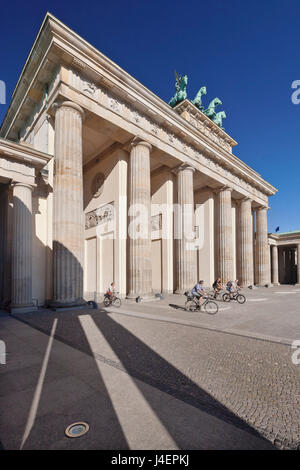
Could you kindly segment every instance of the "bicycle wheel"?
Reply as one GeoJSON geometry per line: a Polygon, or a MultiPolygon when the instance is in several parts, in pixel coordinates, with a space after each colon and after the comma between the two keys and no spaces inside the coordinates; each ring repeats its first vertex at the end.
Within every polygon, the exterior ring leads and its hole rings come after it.
{"type": "Polygon", "coordinates": [[[222,296],[224,302],[230,302],[231,298],[229,293],[227,293],[223,294],[223,298],[222,296]]]}
{"type": "Polygon", "coordinates": [[[110,305],[110,299],[106,297],[104,298],[104,302],[103,302],[105,307],[109,307],[110,305]]]}
{"type": "Polygon", "coordinates": [[[185,306],[186,310],[193,312],[197,310],[197,305],[195,301],[193,300],[189,300],[185,302],[185,306]]]}
{"type": "Polygon", "coordinates": [[[209,300],[206,302],[205,303],[204,308],[206,313],[211,314],[209,315],[213,315],[217,313],[218,313],[218,306],[216,302],[209,300]]]}
{"type": "Polygon", "coordinates": [[[207,295],[209,298],[216,298],[215,295],[216,295],[214,290],[210,290],[207,295]]]}
{"type": "Polygon", "coordinates": [[[240,294],[238,294],[236,299],[238,303],[242,304],[245,303],[246,299],[244,295],[240,294]]]}
{"type": "Polygon", "coordinates": [[[120,299],[116,297],[113,301],[112,303],[113,305],[114,306],[118,308],[121,306],[121,301],[120,299]]]}

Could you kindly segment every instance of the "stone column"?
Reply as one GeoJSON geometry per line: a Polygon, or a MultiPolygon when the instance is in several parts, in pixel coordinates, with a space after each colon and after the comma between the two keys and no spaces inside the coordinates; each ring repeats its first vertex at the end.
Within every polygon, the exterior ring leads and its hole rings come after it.
{"type": "Polygon", "coordinates": [[[272,253],[272,281],[273,285],[279,285],[279,275],[278,256],[278,249],[277,245],[272,245],[272,249],[271,247],[272,253]]]}
{"type": "Polygon", "coordinates": [[[299,287],[300,287],[300,244],[297,244],[297,282],[296,286],[299,287]]]}
{"type": "Polygon", "coordinates": [[[191,245],[193,244],[192,234],[194,230],[194,191],[193,178],[194,168],[185,163],[176,169],[177,179],[177,206],[175,209],[175,225],[174,230],[176,253],[176,293],[183,293],[187,290],[190,290],[197,281],[196,276],[197,250],[193,250],[191,245]]]}
{"type": "Polygon", "coordinates": [[[268,239],[267,218],[267,207],[262,207],[256,210],[256,282],[258,286],[263,286],[270,285],[270,264],[268,239]]]}
{"type": "Polygon", "coordinates": [[[84,304],[83,295],[83,274],[84,240],[83,191],[82,160],[82,122],[84,113],[80,106],[69,101],[54,105],[55,115],[55,158],[53,200],[53,300],[49,303],[52,308],[80,306],[84,304]]]}
{"type": "Polygon", "coordinates": [[[8,185],[2,185],[1,183],[0,188],[0,308],[5,306],[9,299],[8,286],[7,277],[8,279],[8,257],[7,234],[8,212],[8,185]]]}
{"type": "Polygon", "coordinates": [[[251,200],[248,198],[244,198],[240,203],[238,210],[238,227],[237,234],[238,242],[237,247],[238,257],[238,272],[237,276],[241,286],[248,286],[253,285],[254,281],[253,276],[253,238],[252,215],[251,200]]]}
{"type": "Polygon", "coordinates": [[[280,285],[281,284],[284,282],[284,274],[285,270],[284,263],[284,253],[283,248],[282,246],[278,246],[278,259],[279,273],[279,277],[278,281],[280,285]]]}
{"type": "Polygon", "coordinates": [[[233,263],[232,240],[232,210],[231,195],[232,189],[227,187],[222,187],[217,193],[217,246],[216,253],[217,257],[216,264],[216,277],[220,277],[223,283],[225,283],[232,279],[233,275],[233,263]]]}
{"type": "Polygon", "coordinates": [[[152,263],[151,240],[151,230],[150,226],[151,208],[150,166],[150,154],[152,147],[148,142],[136,137],[131,144],[129,167],[129,289],[128,298],[134,298],[139,297],[146,299],[152,296],[152,263]]]}
{"type": "Polygon", "coordinates": [[[32,196],[33,186],[23,183],[13,182],[13,216],[12,239],[12,299],[10,309],[12,313],[23,313],[35,310],[32,300],[32,196]]]}

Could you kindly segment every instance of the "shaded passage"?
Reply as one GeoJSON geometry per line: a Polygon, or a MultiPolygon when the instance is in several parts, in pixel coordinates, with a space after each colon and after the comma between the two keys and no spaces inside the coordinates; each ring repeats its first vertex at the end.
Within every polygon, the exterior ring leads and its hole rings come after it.
{"type": "MultiPolygon", "coordinates": [[[[17,350],[12,350],[8,361],[12,371],[2,375],[1,381],[10,385],[0,399],[0,433],[5,449],[19,449],[37,387],[43,360],[49,338],[39,333],[43,332],[50,336],[54,318],[58,319],[53,343],[47,366],[44,372],[43,383],[36,412],[34,424],[27,436],[23,449],[128,449],[128,442],[123,432],[110,399],[110,395],[102,379],[94,360],[93,355],[77,317],[78,312],[55,312],[47,311],[18,316],[20,320],[34,328],[33,332],[25,331],[30,339],[30,357],[34,363],[29,367],[16,369],[16,364],[18,360],[17,350]],[[88,421],[91,431],[79,439],[69,439],[64,434],[66,427],[75,421],[88,421]],[[69,346],[73,341],[80,345],[81,351],[69,346]],[[58,338],[67,340],[63,344],[58,338]],[[24,387],[17,387],[19,382],[24,387]]],[[[18,348],[23,348],[22,333],[20,328],[20,337],[14,339],[18,348]]],[[[8,343],[13,344],[11,338],[8,343]]]]}
{"type": "MultiPolygon", "coordinates": [[[[151,437],[151,421],[158,428],[163,429],[162,434],[166,440],[166,449],[174,442],[178,448],[186,449],[201,448],[215,448],[240,449],[261,448],[270,449],[274,448],[270,443],[262,438],[259,434],[157,353],[122,326],[108,316],[105,311],[86,311],[63,312],[60,314],[56,338],[93,357],[93,371],[96,358],[98,379],[103,383],[103,393],[108,395],[113,423],[104,422],[102,430],[113,435],[112,443],[104,445],[98,437],[98,448],[124,448],[124,440],[131,447],[140,448],[133,438],[134,434],[129,421],[124,420],[124,408],[132,405],[132,398],[138,396],[142,407],[136,406],[136,414],[145,412],[151,419],[143,424],[151,437]],[[124,371],[130,375],[125,381],[134,392],[126,391],[123,384],[124,371]],[[89,325],[88,331],[83,332],[80,324],[89,325]],[[112,374],[118,373],[114,379],[110,378],[109,368],[112,374]],[[119,429],[119,434],[110,430],[119,429]],[[151,407],[153,413],[148,413],[151,407]],[[119,388],[122,393],[117,393],[119,388]]],[[[48,333],[54,313],[48,312],[44,314],[36,313],[20,318],[36,328],[48,333]]],[[[74,376],[81,377],[83,369],[90,363],[86,355],[80,366],[73,364],[74,376]]],[[[89,405],[89,399],[84,399],[81,405],[83,413],[77,415],[77,419],[84,419],[86,409],[89,405]]],[[[95,404],[95,410],[102,414],[103,401],[95,404]]],[[[90,448],[88,438],[86,438],[86,446],[90,448]]],[[[47,391],[42,394],[47,400],[47,391]]],[[[42,420],[37,426],[44,424],[42,420]]]]}

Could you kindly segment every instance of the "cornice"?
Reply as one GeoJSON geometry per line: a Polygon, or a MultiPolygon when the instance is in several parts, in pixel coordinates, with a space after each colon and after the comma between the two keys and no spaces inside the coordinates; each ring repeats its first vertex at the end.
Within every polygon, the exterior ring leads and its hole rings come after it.
{"type": "MultiPolygon", "coordinates": [[[[275,194],[277,190],[256,172],[230,152],[225,150],[219,145],[203,134],[167,104],[112,61],[52,15],[47,13],[38,34],[24,67],[12,97],[12,101],[0,129],[0,136],[8,138],[15,121],[22,112],[25,101],[29,98],[30,87],[39,80],[39,76],[44,72],[44,77],[40,83],[46,83],[48,66],[49,70],[48,74],[53,73],[52,65],[57,65],[56,60],[52,61],[55,55],[60,57],[59,64],[66,64],[80,71],[85,76],[108,88],[113,93],[129,102],[163,126],[177,133],[190,144],[196,141],[197,145],[202,146],[204,151],[212,153],[217,161],[234,174],[237,174],[268,196],[275,194]]],[[[215,132],[226,137],[231,146],[237,144],[230,136],[213,123],[208,124],[216,127],[215,132]]]]}
{"type": "Polygon", "coordinates": [[[213,131],[217,135],[219,136],[232,147],[236,146],[238,143],[228,134],[216,124],[213,120],[208,117],[201,111],[190,101],[186,99],[175,106],[174,110],[180,114],[180,115],[186,111],[190,114],[190,116],[195,118],[213,131]]]}
{"type": "Polygon", "coordinates": [[[288,232],[280,234],[273,233],[269,233],[269,238],[278,242],[282,242],[282,243],[286,242],[299,243],[300,245],[300,231],[294,231],[292,232],[288,232]]]}
{"type": "Polygon", "coordinates": [[[37,168],[42,168],[48,163],[52,156],[39,151],[26,144],[20,144],[6,140],[0,139],[0,156],[12,158],[29,164],[37,168]]]}

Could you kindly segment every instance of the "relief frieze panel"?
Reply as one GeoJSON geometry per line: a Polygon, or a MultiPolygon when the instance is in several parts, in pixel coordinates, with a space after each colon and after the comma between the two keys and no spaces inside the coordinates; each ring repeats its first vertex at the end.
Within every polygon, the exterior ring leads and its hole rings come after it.
{"type": "MultiPolygon", "coordinates": [[[[87,96],[93,98],[103,106],[110,109],[114,112],[135,124],[137,126],[159,138],[188,156],[199,161],[200,163],[216,173],[216,178],[219,175],[238,185],[251,194],[261,199],[265,200],[267,196],[259,190],[248,183],[241,177],[235,175],[213,159],[205,155],[196,148],[191,145],[186,143],[181,137],[175,135],[174,130],[170,131],[166,128],[159,125],[155,121],[134,108],[132,104],[119,97],[103,86],[94,83],[84,78],[74,70],[70,70],[71,79],[69,84],[74,86],[87,96]]],[[[200,131],[214,142],[218,144],[227,151],[231,153],[231,147],[229,143],[207,126],[206,122],[199,121],[191,115],[191,123],[200,131]]]]}
{"type": "Polygon", "coordinates": [[[113,203],[111,203],[103,206],[87,213],[85,215],[85,229],[93,228],[94,227],[105,224],[106,223],[113,222],[115,217],[113,203]]]}
{"type": "Polygon", "coordinates": [[[162,228],[162,214],[160,213],[152,216],[151,217],[151,230],[152,232],[161,230],[162,228]]]}

